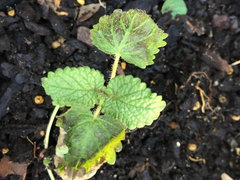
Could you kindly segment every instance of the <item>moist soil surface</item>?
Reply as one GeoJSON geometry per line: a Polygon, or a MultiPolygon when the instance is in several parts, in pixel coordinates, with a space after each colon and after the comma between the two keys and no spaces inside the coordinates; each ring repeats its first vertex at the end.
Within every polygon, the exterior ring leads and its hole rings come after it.
{"type": "MultiPolygon", "coordinates": [[[[171,19],[171,14],[161,14],[162,0],[110,0],[106,1],[106,10],[102,7],[95,13],[90,13],[79,19],[75,19],[75,9],[80,7],[75,0],[62,0],[61,7],[58,11],[68,12],[68,16],[57,15],[51,8],[43,7],[33,0],[18,0],[6,1],[2,0],[0,4],[0,124],[0,159],[8,155],[12,162],[29,163],[25,179],[32,180],[42,180],[49,179],[47,172],[43,164],[43,156],[53,155],[58,135],[59,129],[54,126],[51,132],[49,149],[44,153],[43,148],[43,132],[46,127],[53,108],[50,97],[46,95],[41,85],[41,78],[46,76],[48,71],[53,71],[57,68],[87,66],[100,70],[108,80],[113,57],[105,54],[94,47],[77,39],[77,33],[80,26],[91,28],[105,14],[109,14],[115,9],[127,10],[133,8],[144,9],[164,31],[168,33],[167,44],[156,56],[155,64],[143,69],[127,64],[125,70],[118,70],[122,74],[131,74],[142,79],[155,92],[162,95],[167,104],[167,106],[160,116],[151,126],[136,130],[127,132],[122,151],[118,153],[115,165],[104,164],[92,179],[105,180],[117,179],[122,180],[131,179],[148,180],[152,179],[169,180],[218,180],[226,174],[235,180],[240,179],[240,65],[230,65],[240,59],[240,0],[185,0],[188,10],[188,14],[171,19]],[[35,96],[42,96],[44,100],[43,104],[34,102],[35,96]],[[58,48],[52,48],[52,42],[57,40],[61,42],[58,48]],[[12,17],[7,14],[12,9],[16,11],[12,17]]],[[[14,180],[21,179],[19,175],[13,173],[1,178],[14,180]]],[[[97,0],[87,0],[86,4],[98,3],[97,0]]],[[[56,179],[62,179],[56,175],[56,179]]]]}

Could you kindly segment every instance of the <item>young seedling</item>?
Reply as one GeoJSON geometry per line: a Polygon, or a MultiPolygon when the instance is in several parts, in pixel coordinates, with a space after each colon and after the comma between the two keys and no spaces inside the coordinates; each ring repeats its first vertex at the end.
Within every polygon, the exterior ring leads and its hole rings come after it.
{"type": "MultiPolygon", "coordinates": [[[[45,145],[47,149],[50,129],[59,107],[69,107],[69,110],[58,117],[57,126],[61,128],[56,148],[55,165],[57,166],[59,175],[64,179],[69,179],[88,178],[93,175],[100,166],[104,163],[114,164],[116,159],[116,152],[120,151],[122,146],[121,142],[125,137],[125,130],[139,128],[149,125],[157,118],[166,105],[161,96],[151,92],[141,80],[130,75],[126,76],[122,75],[116,76],[116,72],[120,57],[127,62],[135,65],[141,68],[146,68],[146,66],[153,64],[154,54],[160,52],[158,48],[167,45],[164,40],[167,36],[144,11],[135,9],[124,12],[121,10],[115,10],[112,14],[101,17],[98,24],[94,25],[91,31],[91,37],[92,43],[102,51],[115,57],[109,82],[106,85],[103,74],[97,70],[86,67],[67,67],[63,69],[58,69],[54,72],[49,72],[47,77],[42,79],[43,86],[47,94],[51,96],[53,104],[55,108],[50,119],[49,125],[46,132],[45,145]]],[[[48,168],[50,175],[52,173],[48,168]]]]}
{"type": "Polygon", "coordinates": [[[184,1],[185,0],[166,0],[163,5],[161,9],[161,11],[163,14],[169,12],[171,12],[172,18],[175,19],[176,15],[186,15],[187,13],[187,7],[184,1]]]}

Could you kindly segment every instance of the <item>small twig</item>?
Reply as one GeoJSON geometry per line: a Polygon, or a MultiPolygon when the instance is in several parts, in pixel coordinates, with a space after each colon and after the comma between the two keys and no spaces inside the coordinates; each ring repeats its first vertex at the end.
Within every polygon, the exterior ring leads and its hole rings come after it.
{"type": "Polygon", "coordinates": [[[191,74],[188,78],[184,85],[184,87],[187,85],[192,78],[193,77],[198,77],[200,75],[206,76],[205,77],[209,82],[209,90],[211,95],[212,91],[212,81],[209,77],[205,72],[200,72],[202,71],[198,72],[195,72],[191,73],[191,74]]]}
{"type": "Polygon", "coordinates": [[[201,89],[199,85],[200,83],[200,82],[199,80],[195,86],[195,88],[199,91],[202,103],[201,111],[204,113],[205,113],[205,108],[206,104],[207,106],[212,112],[214,111],[211,106],[210,103],[211,103],[212,91],[212,81],[209,77],[205,72],[193,72],[188,78],[184,85],[182,86],[184,87],[189,83],[192,78],[193,77],[197,78],[198,77],[201,75],[203,75],[209,82],[209,96],[207,96],[205,92],[201,89]],[[205,97],[207,100],[207,102],[205,102],[205,97]]]}
{"type": "Polygon", "coordinates": [[[240,64],[240,60],[239,60],[235,61],[235,62],[230,65],[233,66],[240,64]]]}
{"type": "Polygon", "coordinates": [[[101,0],[98,0],[98,1],[101,7],[102,6],[105,10],[106,9],[106,5],[105,7],[104,2],[103,4],[101,0]]]}
{"type": "Polygon", "coordinates": [[[194,158],[190,156],[188,156],[189,159],[194,162],[203,162],[203,164],[206,164],[206,160],[204,158],[200,158],[198,157],[194,158]]]}
{"type": "Polygon", "coordinates": [[[28,142],[30,142],[33,146],[33,158],[36,159],[37,158],[36,153],[37,148],[36,147],[36,141],[33,142],[31,139],[30,140],[28,136],[25,137],[21,137],[24,138],[26,138],[28,142]]]}
{"type": "Polygon", "coordinates": [[[161,177],[161,172],[160,174],[159,170],[156,169],[155,166],[149,163],[149,167],[151,167],[151,169],[158,175],[156,176],[160,179],[159,180],[163,179],[161,177]]]}
{"type": "Polygon", "coordinates": [[[200,85],[200,81],[198,81],[195,87],[198,91],[199,91],[202,103],[202,105],[201,109],[202,113],[205,113],[205,106],[208,105],[207,106],[213,113],[213,110],[210,104],[210,99],[206,94],[202,88],[200,88],[199,83],[200,85]],[[205,101],[205,97],[207,99],[207,103],[205,101]]]}
{"type": "Polygon", "coordinates": [[[25,180],[27,175],[27,171],[26,173],[25,171],[22,177],[22,180],[25,180]]]}
{"type": "Polygon", "coordinates": [[[36,142],[34,142],[33,145],[33,155],[34,159],[37,159],[36,152],[37,148],[36,147],[36,142]]]}
{"type": "Polygon", "coordinates": [[[206,105],[204,97],[205,92],[199,87],[200,81],[198,81],[195,87],[198,91],[199,91],[202,103],[202,105],[201,109],[202,113],[205,113],[205,105],[206,105]]]}
{"type": "Polygon", "coordinates": [[[30,140],[28,136],[26,136],[26,138],[33,146],[34,144],[31,139],[30,140]]]}

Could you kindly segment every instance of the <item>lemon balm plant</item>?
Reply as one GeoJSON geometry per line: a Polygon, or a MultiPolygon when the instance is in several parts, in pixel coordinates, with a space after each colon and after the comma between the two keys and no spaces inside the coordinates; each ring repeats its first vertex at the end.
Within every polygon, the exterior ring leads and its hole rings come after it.
{"type": "MultiPolygon", "coordinates": [[[[92,42],[97,48],[106,53],[115,56],[114,62],[112,68],[110,79],[107,84],[102,73],[94,69],[87,67],[67,67],[63,69],[58,69],[54,72],[49,72],[47,77],[42,79],[42,84],[46,92],[52,99],[52,103],[55,107],[48,126],[44,142],[45,148],[48,148],[48,141],[51,126],[59,108],[62,107],[69,107],[68,111],[59,116],[56,125],[61,128],[56,149],[55,164],[57,167],[59,175],[64,179],[82,179],[90,177],[104,163],[114,164],[116,159],[116,152],[121,150],[121,142],[125,137],[125,130],[139,128],[149,125],[157,118],[166,105],[161,96],[151,92],[141,80],[130,75],[125,76],[123,75],[116,76],[116,71],[120,58],[143,69],[152,64],[155,54],[159,52],[158,48],[167,45],[164,40],[167,36],[144,11],[133,9],[123,13],[122,10],[115,10],[112,14],[101,17],[98,24],[94,25],[90,33],[92,42]]],[[[49,171],[52,178],[51,171],[49,171]]]]}

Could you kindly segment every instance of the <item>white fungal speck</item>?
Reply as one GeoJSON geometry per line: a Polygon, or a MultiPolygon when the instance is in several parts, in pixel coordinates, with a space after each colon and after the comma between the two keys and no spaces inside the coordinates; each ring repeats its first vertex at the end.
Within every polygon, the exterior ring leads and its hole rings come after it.
{"type": "Polygon", "coordinates": [[[214,81],[213,86],[218,86],[219,85],[219,81],[215,80],[217,81],[214,81]]]}
{"type": "Polygon", "coordinates": [[[180,147],[181,145],[179,141],[177,141],[176,144],[177,147],[180,147]]]}

